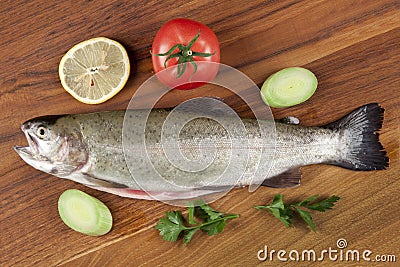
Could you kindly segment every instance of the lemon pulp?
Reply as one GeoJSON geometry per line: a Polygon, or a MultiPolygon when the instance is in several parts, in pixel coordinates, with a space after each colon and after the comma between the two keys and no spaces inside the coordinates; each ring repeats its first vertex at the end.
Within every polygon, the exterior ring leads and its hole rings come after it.
{"type": "Polygon", "coordinates": [[[59,74],[62,85],[66,91],[79,101],[88,104],[98,104],[104,102],[112,97],[120,91],[125,85],[130,73],[130,67],[129,58],[125,49],[121,44],[113,40],[103,37],[98,37],[80,43],[76,45],[67,52],[61,60],[59,67],[59,74]]]}

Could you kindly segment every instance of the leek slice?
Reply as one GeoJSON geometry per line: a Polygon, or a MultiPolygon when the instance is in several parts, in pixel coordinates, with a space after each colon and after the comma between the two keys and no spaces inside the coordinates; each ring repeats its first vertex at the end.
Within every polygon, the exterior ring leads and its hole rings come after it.
{"type": "Polygon", "coordinates": [[[112,227],[112,216],[106,205],[99,200],[77,189],[70,189],[62,193],[58,201],[58,209],[60,217],[65,224],[74,230],[81,233],[93,236],[103,235],[109,232],[112,227]]]}
{"type": "Polygon", "coordinates": [[[302,103],[311,97],[315,92],[318,83],[317,79],[313,73],[305,68],[297,67],[290,67],[279,71],[271,75],[264,83],[261,89],[261,95],[264,102],[268,105],[275,108],[290,107],[302,103]]]}

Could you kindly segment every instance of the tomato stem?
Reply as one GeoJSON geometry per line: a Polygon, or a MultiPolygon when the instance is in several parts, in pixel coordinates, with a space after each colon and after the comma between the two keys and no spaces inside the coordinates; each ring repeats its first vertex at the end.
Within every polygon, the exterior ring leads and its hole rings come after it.
{"type": "Polygon", "coordinates": [[[186,70],[187,64],[189,61],[193,65],[194,69],[194,74],[197,70],[197,65],[193,57],[209,57],[215,54],[215,52],[213,53],[195,52],[190,49],[196,41],[200,36],[200,29],[195,37],[185,46],[182,44],[177,44],[171,47],[168,51],[164,53],[154,54],[151,55],[158,56],[168,56],[164,62],[164,68],[167,68],[167,63],[170,59],[174,58],[178,58],[177,67],[177,78],[180,78],[186,70]],[[179,49],[179,52],[173,53],[176,49],[179,49]]]}

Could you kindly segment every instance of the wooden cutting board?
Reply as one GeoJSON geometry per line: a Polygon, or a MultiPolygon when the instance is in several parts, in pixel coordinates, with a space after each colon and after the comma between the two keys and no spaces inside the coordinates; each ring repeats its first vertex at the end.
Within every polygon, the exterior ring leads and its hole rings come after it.
{"type": "MultiPolygon", "coordinates": [[[[339,1],[303,1],[293,0],[271,1],[69,1],[39,1],[3,1],[0,7],[0,121],[0,266],[183,266],[238,266],[298,264],[302,266],[311,265],[309,261],[281,262],[274,253],[273,260],[260,261],[256,255],[267,246],[269,250],[292,251],[338,249],[337,242],[340,238],[347,240],[347,247],[340,250],[372,251],[371,260],[378,256],[395,255],[400,262],[400,178],[399,146],[400,58],[400,2],[391,0],[339,1]],[[284,67],[303,66],[313,71],[319,79],[318,91],[310,100],[293,108],[273,109],[275,117],[297,116],[303,125],[321,125],[337,119],[357,107],[370,102],[377,102],[386,109],[384,122],[380,137],[390,159],[390,167],[385,171],[355,172],[333,166],[317,165],[304,167],[302,185],[294,189],[260,188],[252,194],[245,188],[232,190],[229,194],[212,204],[213,208],[226,212],[240,214],[240,218],[229,222],[222,234],[210,237],[199,233],[187,247],[180,242],[172,243],[162,240],[154,226],[162,215],[176,208],[159,202],[127,199],[93,190],[73,182],[42,173],[25,164],[13,150],[13,145],[25,145],[26,141],[19,127],[27,119],[41,115],[90,112],[126,108],[132,95],[143,82],[153,74],[149,51],[156,32],[166,21],[177,17],[187,17],[204,23],[214,30],[220,41],[222,62],[240,70],[260,85],[270,74],[284,67]],[[93,106],[79,103],[63,90],[58,78],[58,64],[64,53],[76,43],[96,36],[105,36],[120,41],[128,51],[133,67],[127,86],[116,96],[104,104],[93,106]],[[69,229],[58,217],[57,200],[61,193],[70,188],[80,189],[104,201],[112,212],[114,219],[113,231],[101,237],[85,236],[69,229]],[[295,221],[297,227],[287,229],[269,214],[255,210],[253,206],[270,202],[276,193],[283,193],[288,202],[300,200],[315,194],[326,196],[335,194],[342,197],[333,210],[320,214],[314,214],[317,232],[313,233],[299,221],[295,221]]],[[[172,91],[162,98],[157,107],[174,106],[187,99],[200,96],[217,96],[244,116],[251,114],[235,94],[226,89],[208,85],[192,91],[172,91]]],[[[367,265],[362,258],[359,262],[333,261],[327,256],[317,263],[327,266],[338,264],[345,266],[367,265]]],[[[395,266],[395,263],[374,261],[375,266],[395,266]]]]}

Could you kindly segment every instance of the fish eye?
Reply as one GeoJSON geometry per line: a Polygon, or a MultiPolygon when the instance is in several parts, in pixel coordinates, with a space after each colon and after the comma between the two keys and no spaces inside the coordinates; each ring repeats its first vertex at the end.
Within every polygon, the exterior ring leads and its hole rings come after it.
{"type": "Polygon", "coordinates": [[[40,138],[42,139],[46,137],[47,135],[47,128],[46,128],[43,126],[39,126],[36,131],[36,135],[40,138]]]}

